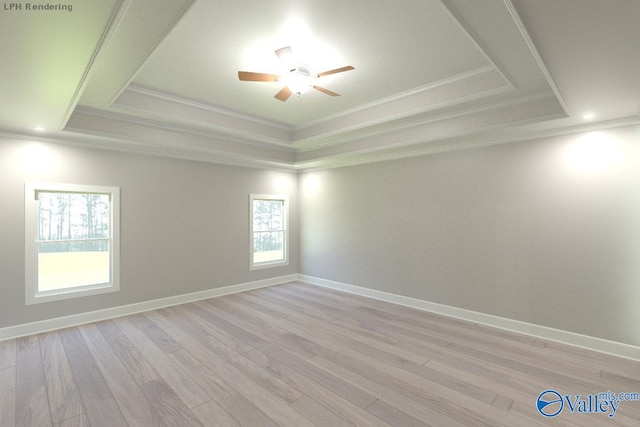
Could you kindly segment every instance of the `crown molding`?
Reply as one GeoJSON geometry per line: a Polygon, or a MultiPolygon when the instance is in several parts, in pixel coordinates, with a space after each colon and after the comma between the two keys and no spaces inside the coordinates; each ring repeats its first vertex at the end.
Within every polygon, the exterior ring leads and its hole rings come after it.
{"type": "Polygon", "coordinates": [[[128,86],[112,105],[114,111],[124,111],[142,114],[180,124],[184,127],[195,127],[218,133],[233,135],[246,139],[283,146],[291,146],[292,127],[282,124],[191,100],[174,96],[138,86],[128,86]]]}
{"type": "MultiPolygon", "coordinates": [[[[461,135],[435,141],[430,141],[408,145],[402,145],[391,148],[376,150],[365,150],[344,154],[296,161],[296,166],[299,171],[305,172],[367,164],[429,155],[511,143],[515,143],[609,129],[631,126],[640,126],[640,117],[634,117],[625,118],[593,123],[545,129],[532,129],[526,124],[513,128],[497,129],[496,135],[461,135]]],[[[547,117],[551,120],[558,117],[547,117]]]]}
{"type": "Polygon", "coordinates": [[[276,170],[305,172],[366,164],[490,146],[510,143],[525,142],[540,139],[631,126],[640,126],[640,117],[633,116],[625,118],[585,124],[538,129],[534,125],[526,124],[516,127],[501,128],[497,127],[482,134],[457,135],[435,140],[394,145],[393,147],[362,149],[358,151],[301,159],[271,159],[195,146],[159,146],[152,142],[107,135],[98,132],[90,133],[83,129],[80,133],[75,133],[71,130],[54,135],[27,134],[5,130],[0,132],[0,137],[78,147],[88,149],[98,149],[164,157],[234,166],[276,170]]]}
{"type": "Polygon", "coordinates": [[[221,163],[257,165],[261,167],[277,167],[292,168],[295,160],[295,152],[292,148],[269,146],[255,142],[236,139],[227,136],[195,131],[139,118],[133,118],[99,110],[77,109],[64,130],[63,138],[75,133],[77,142],[85,135],[94,146],[98,145],[102,148],[125,150],[148,153],[164,156],[221,163]]]}
{"type": "Polygon", "coordinates": [[[46,135],[32,133],[27,134],[5,130],[0,132],[0,138],[4,138],[17,140],[75,147],[91,150],[102,150],[152,156],[233,166],[292,172],[298,169],[293,160],[282,160],[262,158],[261,157],[209,149],[200,147],[163,146],[160,150],[156,144],[150,142],[124,138],[116,136],[108,136],[97,132],[88,133],[84,130],[80,133],[76,133],[72,130],[46,135]]]}
{"type": "Polygon", "coordinates": [[[513,90],[513,86],[506,82],[495,69],[487,66],[456,75],[395,96],[382,99],[342,113],[338,115],[334,115],[295,129],[293,135],[293,146],[298,149],[312,147],[321,139],[399,119],[453,106],[513,90]]]}
{"type": "MultiPolygon", "coordinates": [[[[239,146],[252,146],[258,149],[291,153],[295,150],[287,144],[265,144],[264,139],[248,139],[240,136],[216,132],[210,129],[187,126],[182,124],[157,121],[152,118],[133,116],[113,110],[107,111],[84,107],[79,107],[75,111],[68,125],[64,130],[80,133],[92,134],[92,128],[99,122],[103,122],[99,125],[104,135],[119,136],[127,136],[127,128],[136,127],[142,127],[159,131],[177,133],[181,135],[191,135],[199,137],[209,138],[212,142],[221,141],[233,143],[239,146]]],[[[128,136],[140,138],[140,135],[129,134],[128,136]]]]}
{"type": "Polygon", "coordinates": [[[344,155],[391,149],[403,146],[436,142],[493,129],[503,128],[552,119],[563,118],[565,113],[559,108],[553,95],[549,92],[532,95],[528,97],[507,101],[496,102],[490,105],[483,105],[464,111],[457,111],[426,117],[422,120],[401,127],[376,129],[372,134],[358,135],[350,141],[344,141],[340,144],[333,144],[307,151],[298,150],[297,162],[339,155],[344,155]]]}
{"type": "MultiPolygon", "coordinates": [[[[491,110],[499,109],[508,106],[516,108],[520,105],[526,105],[530,103],[537,103],[543,100],[551,101],[551,94],[548,92],[535,93],[521,98],[515,98],[497,101],[489,104],[467,104],[466,108],[449,111],[442,110],[430,111],[403,118],[403,120],[397,120],[384,122],[376,126],[372,126],[363,129],[358,132],[345,133],[338,136],[316,141],[312,144],[302,145],[296,147],[298,153],[303,153],[329,147],[352,142],[366,138],[372,138],[381,133],[386,133],[394,131],[399,131],[411,127],[427,125],[431,123],[442,122],[464,116],[470,116],[474,114],[481,114],[491,110]]],[[[495,94],[500,94],[499,89],[495,94]]]]}
{"type": "Polygon", "coordinates": [[[560,90],[546,64],[538,51],[521,18],[516,7],[511,0],[504,0],[504,3],[512,17],[514,23],[517,27],[525,42],[531,54],[535,60],[540,70],[544,76],[547,82],[553,91],[558,101],[563,108],[567,116],[572,116],[571,112],[560,90]]]}

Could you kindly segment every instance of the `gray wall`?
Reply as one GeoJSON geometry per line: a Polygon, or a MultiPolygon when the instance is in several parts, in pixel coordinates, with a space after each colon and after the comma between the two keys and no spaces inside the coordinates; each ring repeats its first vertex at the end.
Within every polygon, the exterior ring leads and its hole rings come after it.
{"type": "Polygon", "coordinates": [[[301,273],[317,277],[630,344],[640,345],[640,126],[550,138],[302,174],[299,179],[300,203],[301,273]]]}
{"type": "Polygon", "coordinates": [[[295,174],[210,164],[172,159],[0,138],[0,328],[40,320],[139,302],[296,273],[298,268],[297,199],[297,179],[295,174]],[[120,292],[57,302],[24,306],[24,184],[26,180],[121,186],[121,257],[120,292]],[[291,223],[290,264],[286,267],[249,271],[249,196],[251,192],[289,194],[291,223]]]}
{"type": "Polygon", "coordinates": [[[640,346],[640,160],[640,127],[625,127],[592,134],[572,135],[301,174],[235,167],[0,138],[0,328],[41,320],[300,272],[304,274],[640,346]],[[121,186],[121,292],[31,306],[24,306],[24,182],[30,180],[121,186]],[[291,198],[291,265],[282,268],[248,271],[248,194],[253,193],[287,193],[291,198]]]}

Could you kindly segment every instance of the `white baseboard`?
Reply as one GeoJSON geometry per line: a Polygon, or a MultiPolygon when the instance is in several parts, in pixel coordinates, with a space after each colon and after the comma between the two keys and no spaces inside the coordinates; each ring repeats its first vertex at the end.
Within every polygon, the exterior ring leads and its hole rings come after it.
{"type": "Polygon", "coordinates": [[[298,280],[315,285],[334,289],[405,306],[451,317],[528,335],[548,340],[635,360],[640,360],[640,347],[552,328],[474,311],[454,307],[381,291],[361,287],[305,275],[298,274],[298,280]]]}
{"type": "Polygon", "coordinates": [[[640,347],[524,322],[404,296],[301,274],[290,275],[222,287],[213,289],[121,306],[23,324],[0,328],[0,341],[98,321],[137,313],[221,296],[299,280],[310,284],[334,289],[388,302],[481,324],[574,346],[636,360],[640,360],[640,347]]]}
{"type": "Polygon", "coordinates": [[[298,274],[290,275],[226,286],[218,288],[143,302],[72,315],[24,324],[0,328],[0,341],[49,331],[93,322],[181,304],[260,288],[294,281],[298,279],[298,274]]]}

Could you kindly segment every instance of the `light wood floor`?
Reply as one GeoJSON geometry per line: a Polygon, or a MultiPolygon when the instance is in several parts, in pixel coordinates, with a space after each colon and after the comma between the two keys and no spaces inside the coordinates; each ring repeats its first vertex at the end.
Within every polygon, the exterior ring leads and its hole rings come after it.
{"type": "Polygon", "coordinates": [[[299,283],[291,283],[13,340],[0,342],[0,425],[7,426],[250,426],[480,426],[576,425],[581,426],[640,426],[640,402],[621,402],[614,419],[602,414],[572,414],[566,409],[556,418],[546,419],[536,411],[536,398],[545,389],[554,389],[562,393],[586,395],[605,391],[640,392],[640,362],[617,358],[460,321],[370,299],[299,283]]]}

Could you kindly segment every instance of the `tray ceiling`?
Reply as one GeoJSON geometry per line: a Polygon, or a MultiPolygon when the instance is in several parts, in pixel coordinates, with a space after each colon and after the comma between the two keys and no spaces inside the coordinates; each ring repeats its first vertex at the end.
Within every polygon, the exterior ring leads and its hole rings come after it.
{"type": "Polygon", "coordinates": [[[511,140],[542,133],[574,131],[595,124],[585,124],[581,117],[587,110],[596,112],[599,126],[637,123],[640,106],[637,78],[640,32],[636,25],[620,25],[640,13],[639,2],[620,2],[615,9],[598,0],[484,0],[412,0],[389,2],[319,0],[302,2],[279,1],[153,0],[104,0],[100,2],[69,1],[73,11],[4,11],[0,17],[0,37],[11,42],[3,45],[2,90],[0,129],[4,134],[35,136],[52,141],[226,163],[299,169],[338,166],[511,140]],[[239,82],[238,70],[279,74],[280,64],[273,50],[290,45],[298,58],[315,72],[351,65],[355,70],[320,78],[316,83],[342,95],[335,98],[313,90],[282,103],[273,97],[284,85],[280,82],[239,82]],[[583,36],[600,36],[593,44],[585,43],[583,36]],[[37,133],[35,125],[46,129],[37,133]]]}

